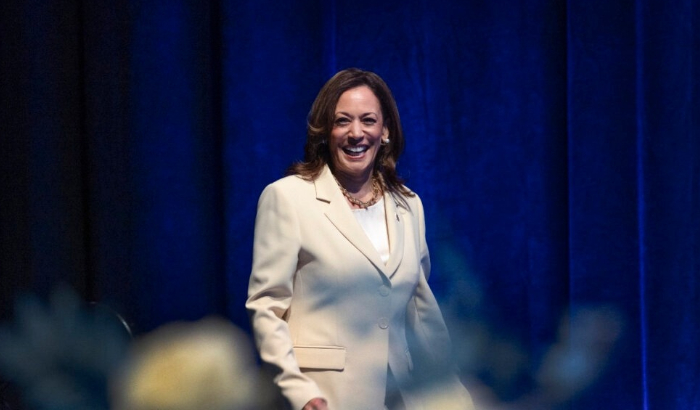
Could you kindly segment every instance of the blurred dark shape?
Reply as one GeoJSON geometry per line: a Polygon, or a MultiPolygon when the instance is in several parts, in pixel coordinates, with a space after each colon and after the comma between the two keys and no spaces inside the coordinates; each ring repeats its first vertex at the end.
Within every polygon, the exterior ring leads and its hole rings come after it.
{"type": "Polygon", "coordinates": [[[556,333],[552,333],[552,342],[541,341],[534,347],[531,340],[524,343],[516,334],[517,329],[506,328],[489,312],[496,305],[488,301],[479,279],[469,264],[469,251],[459,246],[450,224],[443,221],[441,228],[446,235],[432,247],[433,263],[440,272],[444,290],[440,296],[440,302],[449,326],[454,346],[455,361],[461,369],[464,384],[468,387],[478,409],[499,410],[551,410],[564,408],[588,389],[602,376],[611,360],[614,348],[622,336],[624,321],[621,313],[615,307],[598,305],[573,307],[563,314],[556,333]]]}
{"type": "Polygon", "coordinates": [[[7,381],[0,379],[0,410],[14,410],[21,409],[25,408],[21,401],[17,387],[7,381]]]}
{"type": "Polygon", "coordinates": [[[120,328],[125,332],[125,336],[128,336],[128,339],[133,339],[134,335],[132,329],[132,327],[123,316],[110,307],[104,304],[96,302],[90,302],[88,306],[90,310],[100,317],[113,321],[115,325],[120,328]]]}
{"type": "Polygon", "coordinates": [[[88,308],[73,291],[66,287],[60,287],[52,293],[47,304],[32,296],[26,296],[19,299],[15,309],[16,315],[13,322],[3,325],[0,329],[0,374],[18,387],[27,405],[34,409],[57,410],[108,409],[107,379],[109,375],[123,360],[130,337],[128,329],[123,326],[122,319],[106,308],[88,308]]]}
{"type": "Polygon", "coordinates": [[[551,347],[543,359],[536,376],[541,401],[553,405],[561,403],[577,395],[592,384],[606,368],[612,349],[620,338],[623,330],[623,321],[620,313],[610,307],[588,307],[576,309],[564,317],[559,329],[559,337],[557,343],[551,347]]]}
{"type": "Polygon", "coordinates": [[[456,326],[455,345],[462,369],[473,376],[466,378],[465,382],[473,396],[478,409],[505,410],[556,409],[565,408],[600,378],[610,361],[613,349],[622,336],[624,322],[620,313],[615,308],[604,306],[575,308],[561,319],[557,340],[551,346],[547,346],[541,360],[535,361],[514,338],[500,336],[485,324],[471,323],[456,326]]]}

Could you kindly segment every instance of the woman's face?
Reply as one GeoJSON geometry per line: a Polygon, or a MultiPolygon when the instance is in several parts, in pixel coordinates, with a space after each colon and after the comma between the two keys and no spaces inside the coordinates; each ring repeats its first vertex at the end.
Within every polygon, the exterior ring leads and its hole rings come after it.
{"type": "Polygon", "coordinates": [[[345,91],[338,100],[335,111],[335,117],[329,143],[332,165],[339,176],[357,180],[369,180],[372,174],[375,159],[380,147],[381,139],[388,137],[388,130],[384,123],[380,102],[368,86],[361,86],[345,91]]]}

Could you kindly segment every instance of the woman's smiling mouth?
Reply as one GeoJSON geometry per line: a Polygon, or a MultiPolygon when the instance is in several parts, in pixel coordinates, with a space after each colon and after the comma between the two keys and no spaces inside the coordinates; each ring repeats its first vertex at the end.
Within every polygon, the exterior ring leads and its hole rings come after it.
{"type": "Polygon", "coordinates": [[[367,146],[363,145],[361,146],[355,146],[345,147],[341,149],[348,155],[351,156],[360,156],[370,148],[367,146]]]}

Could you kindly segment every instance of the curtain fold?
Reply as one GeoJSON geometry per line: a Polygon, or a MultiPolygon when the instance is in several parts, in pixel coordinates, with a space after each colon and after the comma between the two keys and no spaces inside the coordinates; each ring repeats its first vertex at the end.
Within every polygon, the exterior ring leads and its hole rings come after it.
{"type": "Polygon", "coordinates": [[[133,35],[131,39],[130,126],[130,171],[132,180],[133,216],[130,243],[132,247],[131,261],[135,263],[131,269],[136,296],[141,303],[137,318],[148,328],[176,319],[195,319],[209,312],[221,310],[223,302],[219,293],[222,264],[221,222],[222,212],[220,200],[221,180],[220,136],[214,134],[212,118],[216,109],[213,91],[215,84],[212,56],[212,18],[210,4],[182,1],[166,3],[152,2],[138,2],[134,4],[133,35]]]}
{"type": "Polygon", "coordinates": [[[2,7],[2,94],[1,124],[2,154],[2,244],[3,312],[10,311],[11,304],[5,302],[13,296],[15,289],[31,287],[44,295],[56,281],[65,280],[83,288],[86,272],[85,243],[83,235],[85,229],[84,206],[82,199],[82,108],[80,51],[81,37],[81,22],[77,2],[63,6],[55,2],[29,2],[23,4],[5,3],[2,7]]]}
{"type": "MultiPolygon", "coordinates": [[[[338,68],[359,67],[375,71],[387,81],[397,99],[407,140],[399,171],[424,201],[433,268],[430,281],[448,316],[462,368],[506,401],[525,396],[541,386],[548,353],[562,336],[558,324],[592,308],[618,318],[622,333],[595,385],[560,406],[569,409],[700,409],[700,318],[700,123],[699,85],[700,9],[690,1],[641,0],[612,2],[539,0],[516,3],[504,0],[455,2],[345,1],[245,2],[48,0],[2,2],[0,17],[0,317],[10,319],[15,298],[25,290],[46,295],[61,282],[70,283],[85,299],[102,301],[122,313],[140,333],[165,323],[219,314],[248,329],[244,303],[251,260],[253,226],[258,194],[303,154],[306,115],[319,88],[338,68]]],[[[584,343],[610,333],[596,329],[590,337],[575,333],[584,343]]]]}
{"type": "MultiPolygon", "coordinates": [[[[595,399],[607,403],[617,403],[634,408],[642,408],[643,361],[640,304],[643,300],[640,290],[640,233],[638,155],[638,79],[643,75],[636,50],[638,23],[635,2],[591,3],[569,2],[568,16],[569,56],[568,76],[569,204],[570,254],[569,259],[570,305],[609,304],[622,309],[626,326],[620,345],[624,347],[616,351],[614,371],[607,374],[595,399]]],[[[583,408],[595,404],[585,401],[575,408],[583,408]]]]}
{"type": "Polygon", "coordinates": [[[698,80],[700,73],[698,46],[699,31],[698,8],[690,1],[668,3],[647,1],[637,3],[639,20],[637,53],[640,74],[637,85],[638,95],[637,131],[640,231],[640,282],[644,385],[644,404],[650,406],[675,403],[692,408],[700,408],[698,377],[700,373],[700,359],[697,349],[692,348],[700,335],[699,267],[700,241],[698,228],[700,209],[700,135],[698,131],[698,80]]]}

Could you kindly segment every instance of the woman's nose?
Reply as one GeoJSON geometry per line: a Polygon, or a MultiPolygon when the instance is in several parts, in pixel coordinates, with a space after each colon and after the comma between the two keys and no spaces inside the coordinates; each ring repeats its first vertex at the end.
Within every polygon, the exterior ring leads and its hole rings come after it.
{"type": "Polygon", "coordinates": [[[350,128],[351,133],[351,137],[358,138],[362,137],[363,133],[362,131],[362,127],[360,121],[353,121],[351,125],[351,130],[350,128]]]}

